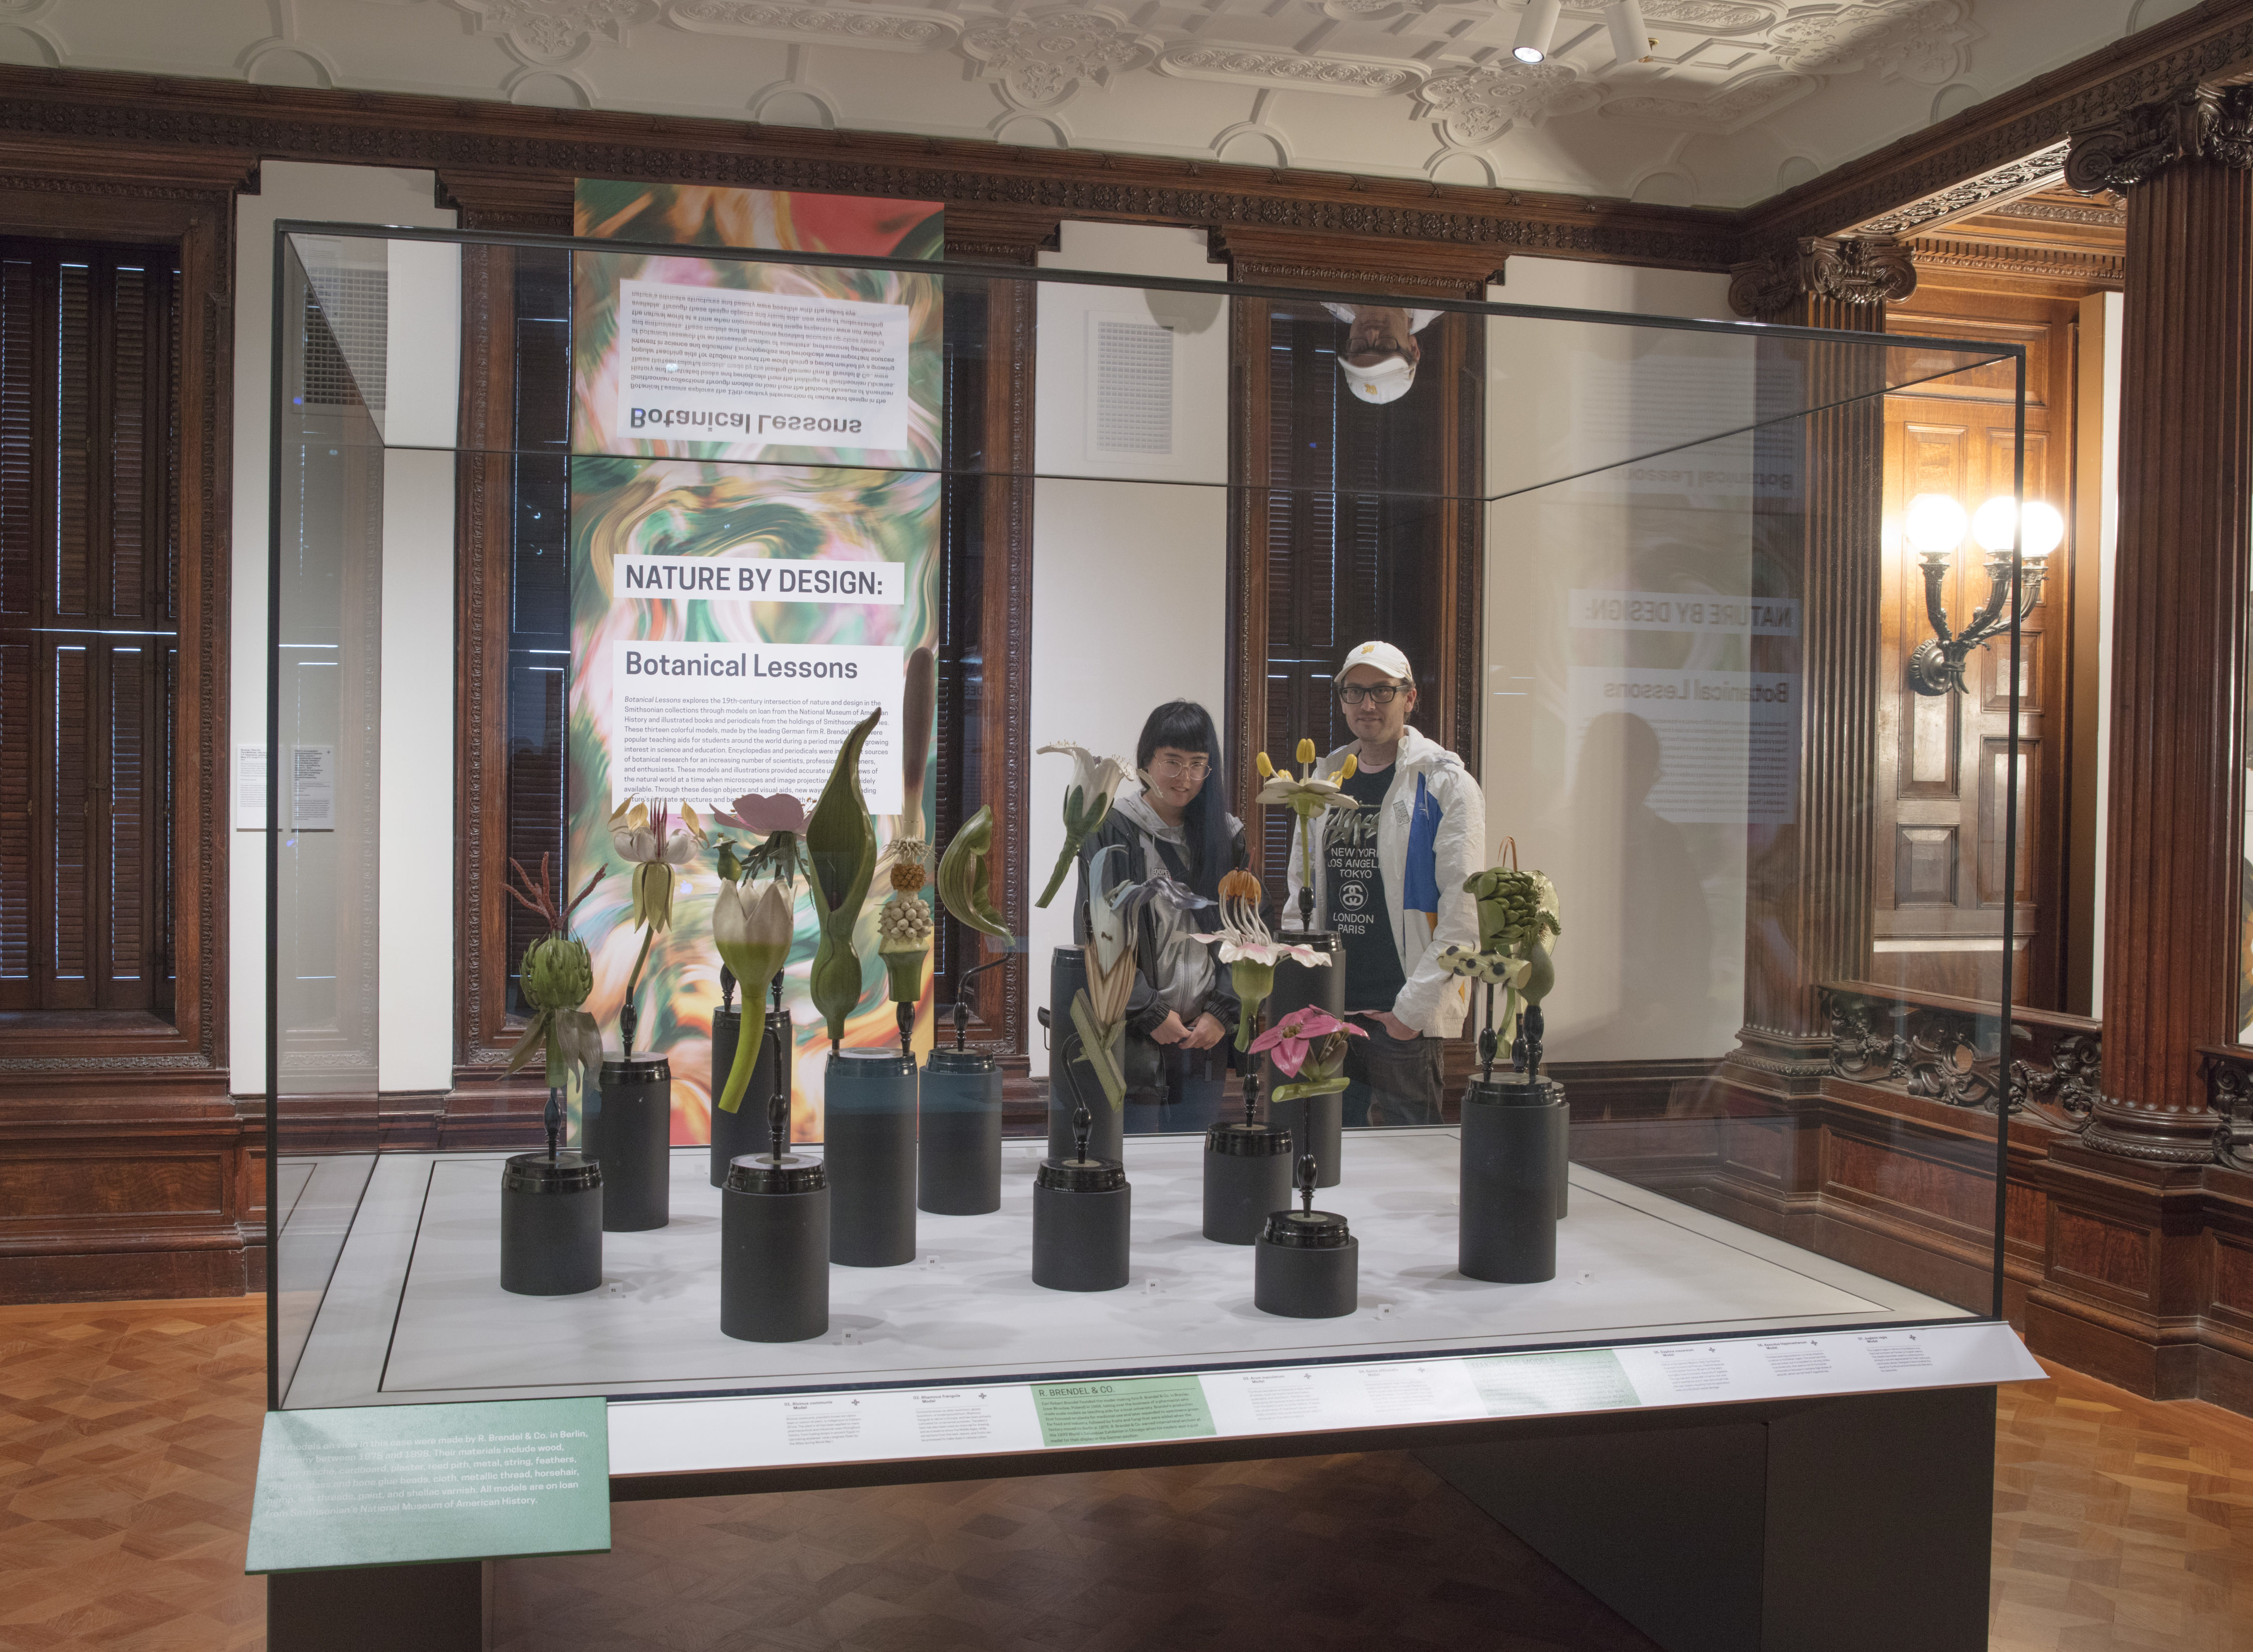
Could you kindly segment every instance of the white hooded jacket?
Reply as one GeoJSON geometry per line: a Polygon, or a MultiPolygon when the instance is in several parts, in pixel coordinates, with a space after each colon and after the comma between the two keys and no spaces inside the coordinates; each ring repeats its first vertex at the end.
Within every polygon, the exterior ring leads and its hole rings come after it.
{"type": "MultiPolygon", "coordinates": [[[[1395,1014],[1426,1035],[1449,1038],[1460,1035],[1468,1008],[1468,983],[1437,965],[1437,954],[1448,944],[1478,945],[1476,902],[1462,889],[1465,881],[1483,868],[1484,815],[1482,793],[1457,756],[1412,727],[1405,728],[1378,820],[1378,852],[1393,932],[1406,980],[1392,1008],[1395,1014]],[[1406,906],[1410,847],[1419,781],[1439,819],[1430,838],[1431,865],[1422,870],[1438,891],[1436,919],[1406,906]]],[[[1324,833],[1334,813],[1327,811],[1312,823],[1316,922],[1326,909],[1324,833]]],[[[1288,867],[1283,917],[1286,925],[1295,925],[1302,858],[1295,841],[1288,867]]],[[[1354,744],[1332,751],[1321,766],[1323,773],[1333,772],[1354,744]]]]}

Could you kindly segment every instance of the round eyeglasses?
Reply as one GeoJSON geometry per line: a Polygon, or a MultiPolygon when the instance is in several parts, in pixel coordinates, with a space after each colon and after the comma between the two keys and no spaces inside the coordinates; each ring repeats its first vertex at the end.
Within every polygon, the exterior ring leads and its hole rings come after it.
{"type": "Polygon", "coordinates": [[[1169,779],[1189,778],[1202,778],[1210,772],[1210,759],[1203,757],[1181,758],[1168,756],[1155,758],[1151,765],[1151,772],[1169,779]]]}

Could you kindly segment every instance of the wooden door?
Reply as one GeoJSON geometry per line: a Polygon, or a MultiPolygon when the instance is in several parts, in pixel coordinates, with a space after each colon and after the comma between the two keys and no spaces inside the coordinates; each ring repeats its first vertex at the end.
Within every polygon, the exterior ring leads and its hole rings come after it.
{"type": "MultiPolygon", "coordinates": [[[[1998,638],[1966,661],[1968,694],[1922,695],[1908,687],[1908,658],[1930,633],[1921,559],[1901,541],[1901,525],[1908,501],[1922,493],[1946,493],[1973,512],[1986,498],[2012,491],[2017,439],[2013,366],[2005,361],[1887,397],[1886,419],[1885,596],[1879,703],[1879,779],[1873,840],[1872,980],[1991,1001],[2000,994],[2005,916],[2015,904],[2013,1000],[2041,1007],[2061,1007],[2063,995],[2067,645],[2070,636],[2070,537],[2050,558],[2042,593],[2022,625],[2017,756],[2012,760],[2008,637],[1998,638]],[[2005,822],[2012,788],[2019,809],[2019,854],[2007,888],[2005,822]]],[[[2050,504],[2072,526],[2072,393],[2076,306],[2068,300],[1920,290],[1915,308],[1889,314],[1889,331],[2022,344],[2028,349],[2024,496],[2050,504]]],[[[1984,552],[1967,537],[1943,586],[1948,617],[1957,629],[1990,593],[1984,552]]]]}

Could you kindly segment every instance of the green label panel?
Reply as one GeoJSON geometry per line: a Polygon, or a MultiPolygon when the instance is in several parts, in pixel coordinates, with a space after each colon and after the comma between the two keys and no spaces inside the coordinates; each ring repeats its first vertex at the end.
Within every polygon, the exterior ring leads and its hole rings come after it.
{"type": "Polygon", "coordinates": [[[1616,1355],[1610,1349],[1595,1349],[1472,1358],[1466,1362],[1475,1388],[1490,1417],[1540,1412],[1591,1411],[1636,1407],[1641,1403],[1616,1355]]]}
{"type": "Polygon", "coordinates": [[[1032,1394],[1045,1446],[1062,1446],[1208,1436],[1217,1433],[1199,1379],[1189,1375],[1033,1386],[1032,1394]]]}
{"type": "Polygon", "coordinates": [[[265,1418],[246,1569],[250,1573],[603,1551],[610,1546],[606,1405],[596,1398],[271,1412],[265,1418]]]}

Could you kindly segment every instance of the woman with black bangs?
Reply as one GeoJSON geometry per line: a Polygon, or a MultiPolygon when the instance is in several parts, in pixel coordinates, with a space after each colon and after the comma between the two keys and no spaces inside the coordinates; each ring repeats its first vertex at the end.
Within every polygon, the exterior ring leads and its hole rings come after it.
{"type": "MultiPolygon", "coordinates": [[[[1137,944],[1137,977],[1127,1010],[1123,1054],[1127,1084],[1126,1131],[1201,1131],[1213,1122],[1238,1004],[1211,945],[1194,937],[1216,926],[1217,908],[1181,913],[1162,901],[1144,907],[1137,944]]],[[[1086,910],[1087,868],[1106,847],[1118,847],[1103,872],[1106,883],[1142,881],[1157,870],[1217,903],[1220,878],[1246,861],[1241,823],[1227,812],[1225,784],[1218,776],[1219,743],[1210,713],[1194,701],[1178,701],[1157,707],[1146,721],[1135,751],[1138,784],[1124,785],[1103,826],[1087,840],[1080,853],[1080,914],[1086,910]]]]}

